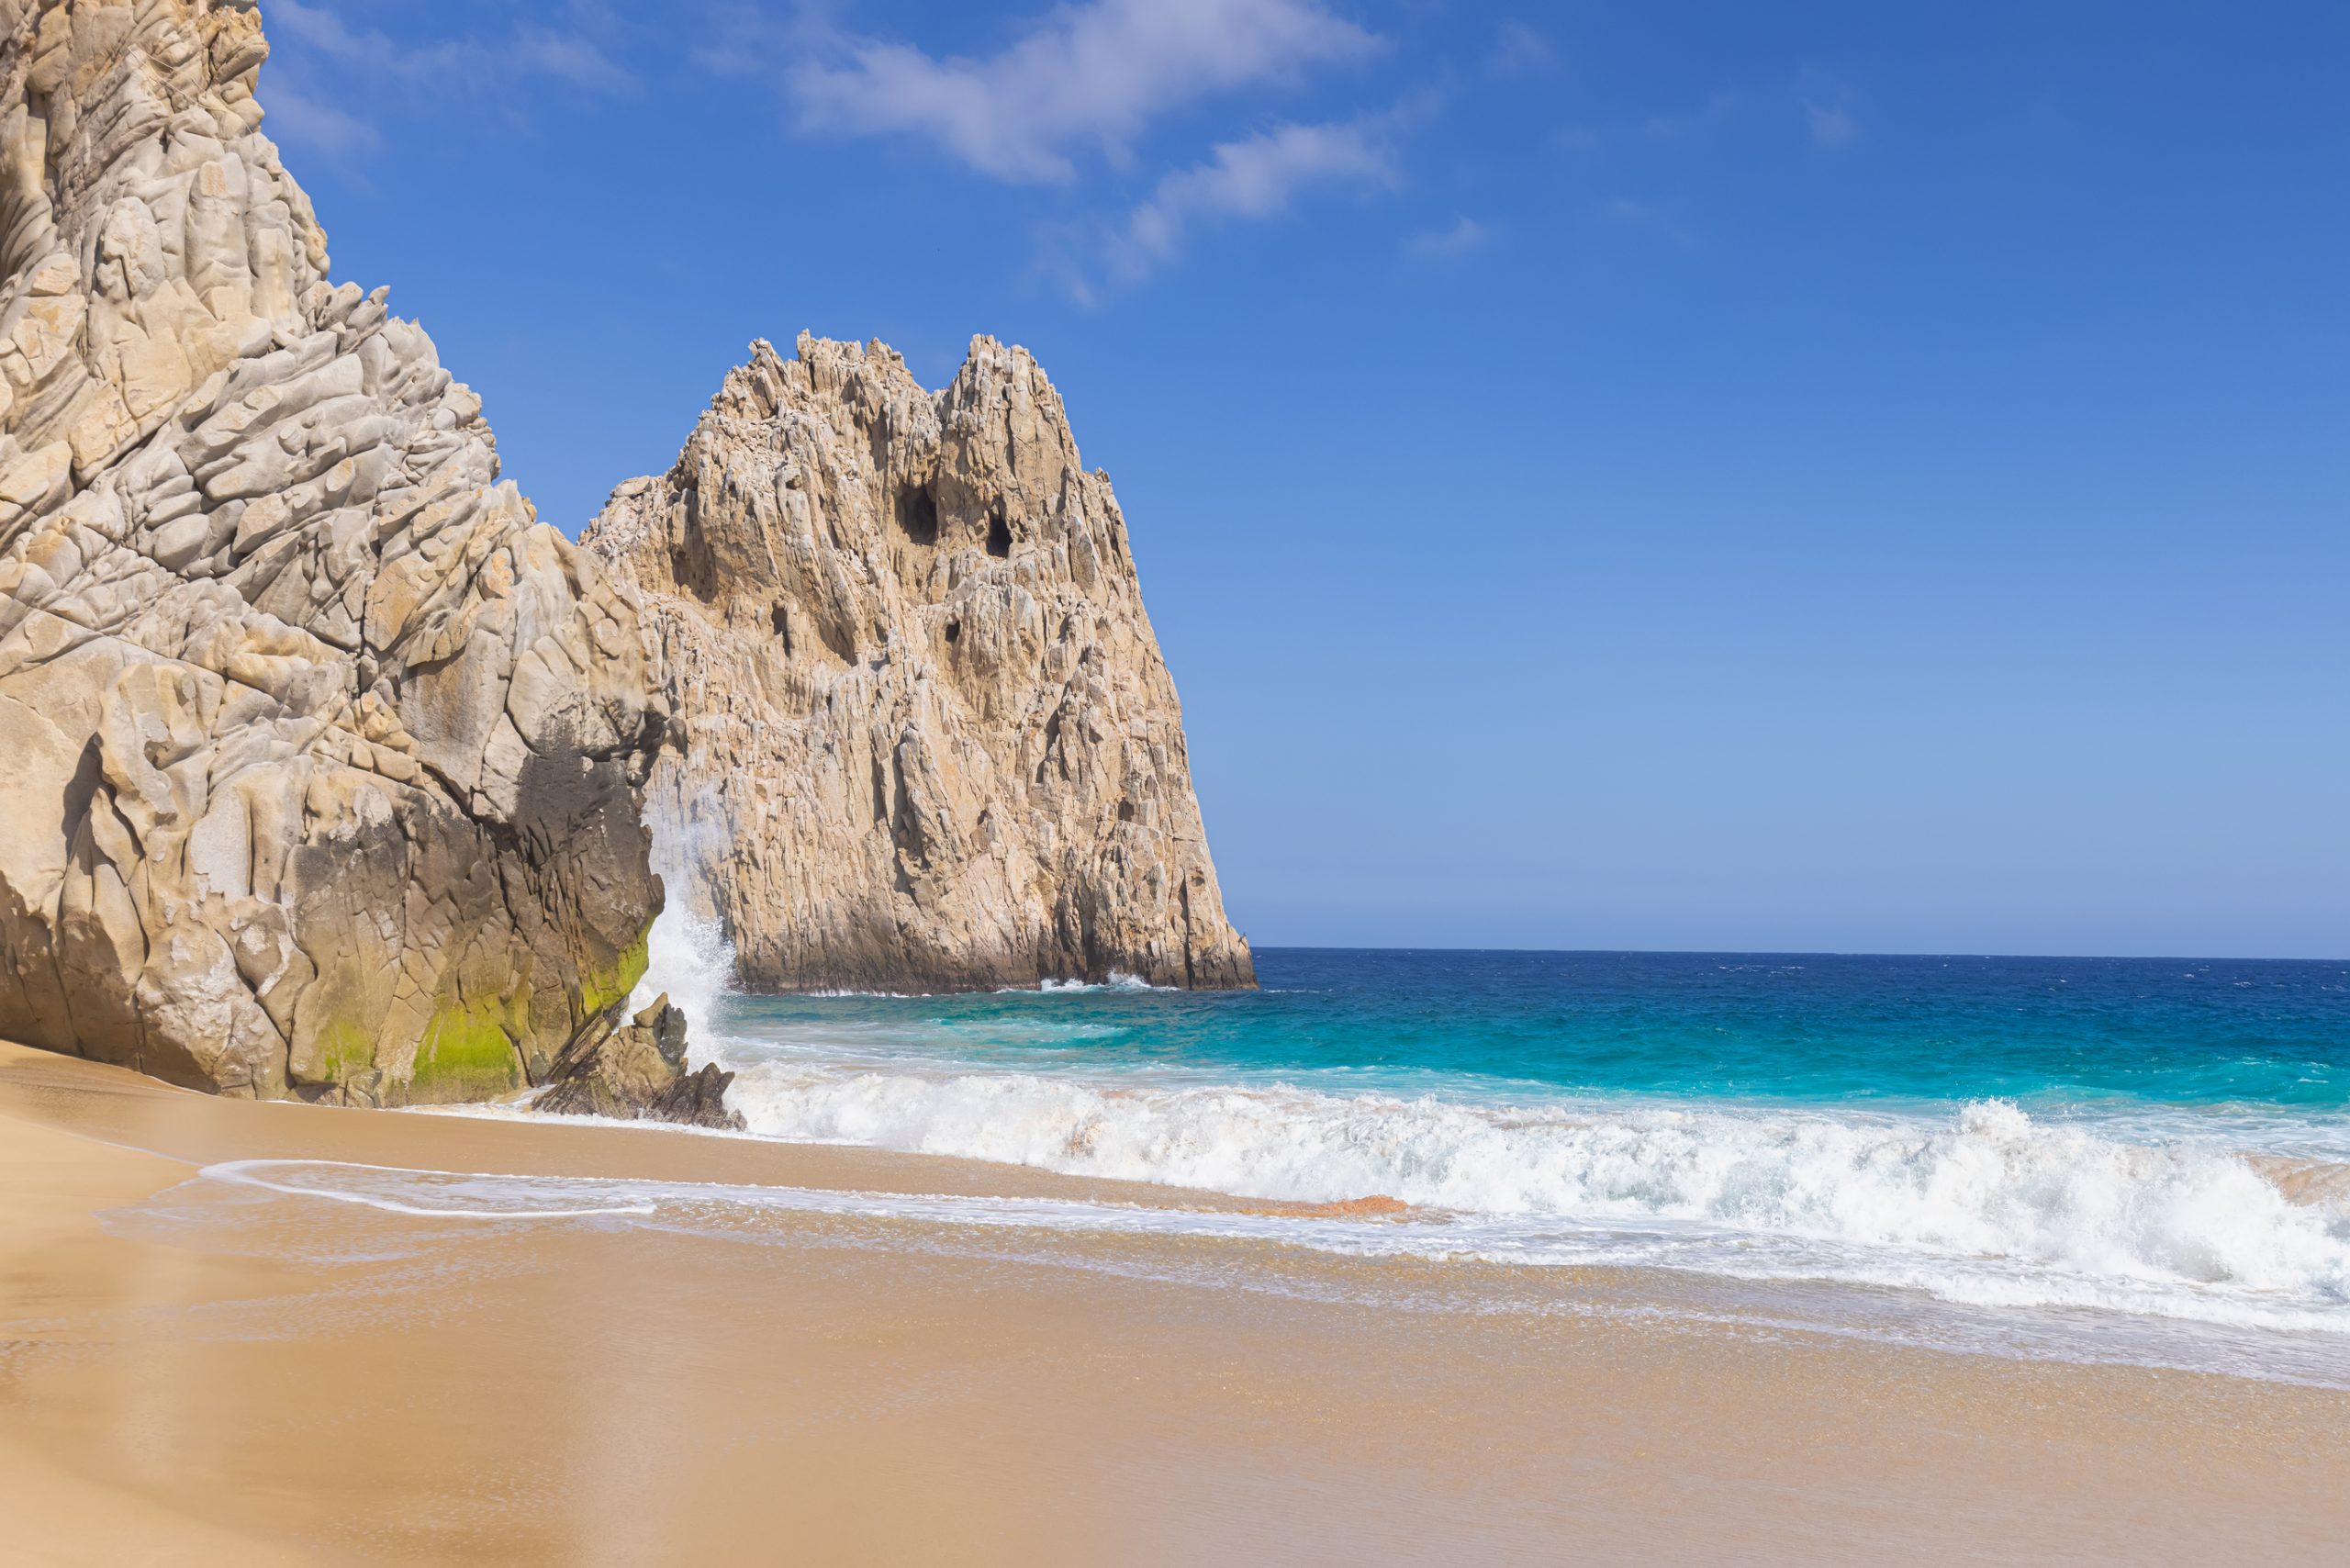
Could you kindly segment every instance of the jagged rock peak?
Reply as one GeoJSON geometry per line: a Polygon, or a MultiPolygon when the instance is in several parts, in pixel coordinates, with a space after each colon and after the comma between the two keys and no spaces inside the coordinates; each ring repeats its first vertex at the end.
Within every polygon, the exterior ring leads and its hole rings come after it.
{"type": "Polygon", "coordinates": [[[377,1103],[477,1098],[539,1081],[580,1030],[621,1005],[644,966],[643,935],[659,904],[636,795],[666,722],[656,655],[634,600],[503,484],[479,399],[444,370],[423,330],[387,313],[385,291],[330,283],[325,233],[261,127],[254,84],[268,50],[250,0],[0,0],[0,1034],[231,1092],[377,1103]]]}
{"type": "Polygon", "coordinates": [[[1145,610],[1122,514],[1105,475],[1084,470],[1058,394],[1027,352],[980,336],[945,390],[926,391],[889,347],[801,337],[789,361],[763,340],[724,383],[668,475],[623,484],[581,541],[640,589],[661,642],[677,723],[647,793],[674,892],[723,924],[747,984],[759,989],[983,987],[1131,975],[1156,984],[1229,989],[1255,983],[1248,946],[1226,920],[1191,779],[1178,698],[1145,610]]]}

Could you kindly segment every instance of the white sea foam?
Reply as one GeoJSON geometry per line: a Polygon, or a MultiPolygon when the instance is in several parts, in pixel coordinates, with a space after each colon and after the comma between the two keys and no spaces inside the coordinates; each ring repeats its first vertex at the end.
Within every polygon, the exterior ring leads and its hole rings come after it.
{"type": "MultiPolygon", "coordinates": [[[[1109,971],[1104,981],[1096,983],[1080,980],[1047,979],[1041,980],[1035,990],[1046,992],[1078,993],[1110,991],[1147,991],[1155,990],[1171,990],[1176,988],[1156,987],[1141,977],[1113,969],[1109,971]]],[[[1024,991],[1026,988],[1008,988],[1008,991],[1024,991]]]]}
{"type": "Polygon", "coordinates": [[[1751,1277],[1826,1279],[1924,1290],[1949,1300],[1991,1305],[2105,1307],[2221,1323],[2350,1331],[2350,1215],[2293,1203],[2244,1160],[2202,1148],[2131,1143],[2080,1126],[2039,1122],[2006,1103],[1979,1103],[1941,1121],[1836,1112],[1586,1103],[1510,1106],[1270,1087],[1187,1086],[1013,1072],[933,1073],[771,1060],[744,1064],[733,1092],[753,1130],[766,1136],[951,1155],[1272,1199],[1328,1202],[1380,1193],[1427,1207],[1510,1222],[1480,1230],[1479,1255],[1528,1262],[1646,1261],[1751,1277]]]}
{"type": "MultiPolygon", "coordinates": [[[[1112,969],[1103,982],[1046,978],[1033,987],[1024,985],[998,987],[993,994],[1010,996],[1033,996],[1039,993],[1090,993],[1130,991],[1174,991],[1179,988],[1155,986],[1138,977],[1112,969]]],[[[813,999],[920,1000],[958,994],[951,991],[907,991],[851,988],[821,988],[791,992],[797,996],[813,999]]]]}
{"type": "Polygon", "coordinates": [[[584,1224],[797,1247],[811,1238],[791,1216],[854,1226],[824,1233],[837,1243],[966,1250],[1125,1274],[1392,1305],[1454,1305],[1472,1310],[1610,1312],[1583,1291],[1488,1296],[1473,1282],[1455,1289],[1423,1271],[1345,1284],[1212,1262],[1194,1250],[1132,1255],[1051,1249],[1052,1237],[1121,1235],[1267,1244],[1359,1258],[1658,1267],[1721,1277],[1719,1288],[1615,1308],[1781,1330],[1795,1328],[2000,1355],[2173,1366],[2350,1388],[2350,1339],[2322,1314],[2266,1306],[2181,1312],[2165,1293],[2028,1276],[2024,1266],[1991,1260],[1974,1277],[1993,1285],[2005,1266],[2011,1291],[1949,1293],[1949,1269],[1920,1259],[1907,1272],[1845,1249],[1844,1282],[1908,1286],[1960,1302],[1908,1307],[1880,1293],[1823,1292],[1814,1284],[1735,1282],[1816,1279],[1839,1250],[1750,1237],[1740,1260],[1709,1228],[1660,1222],[1640,1229],[1541,1221],[1525,1215],[1451,1215],[1412,1221],[1157,1207],[1048,1198],[878,1193],[593,1178],[449,1172],[307,1160],[245,1160],[207,1167],[195,1182],[144,1205],[140,1218],[176,1229],[236,1223],[247,1209],[207,1207],[199,1197],[206,1184],[464,1226],[584,1224]]]}
{"type": "MultiPolygon", "coordinates": [[[[2350,1204],[2296,1204],[2237,1150],[2342,1162],[2350,1131],[2277,1107],[2140,1108],[2101,1120],[2040,1119],[2000,1101],[1933,1114],[1545,1097],[1487,1084],[1482,1095],[1358,1092],[1334,1073],[1306,1086],[1203,1080],[1177,1069],[1031,1071],[1006,1067],[1000,1054],[1016,1048],[1035,1067],[1113,1025],[989,1017],[967,1028],[925,1018],[912,1027],[862,1019],[794,1025],[789,1038],[727,1039],[722,1012],[734,960],[713,923],[694,919],[674,870],[671,904],[651,934],[651,966],[634,1001],[666,991],[694,1018],[698,1050],[739,1071],[732,1095],[756,1136],[978,1159],[1270,1199],[1326,1203],[1381,1193],[1453,1216],[1448,1225],[1368,1231],[1319,1225],[1296,1233],[1306,1245],[1538,1264],[1648,1264],[1751,1280],[1817,1280],[1904,1289],[1981,1308],[2100,1309],[2193,1324],[2350,1335],[2350,1204]]],[[[1048,1211],[997,1206],[990,1223],[1035,1224],[1048,1211]]],[[[1170,1223],[1088,1213],[1082,1223],[1151,1229],[1170,1223]]],[[[1047,984],[1062,991],[1147,990],[1131,976],[1097,987],[1047,984]]],[[[1256,1234],[1259,1224],[1225,1218],[1217,1234],[1256,1234]]]]}
{"type": "Polygon", "coordinates": [[[411,1217],[488,1221],[649,1217],[659,1212],[651,1183],[628,1184],[588,1179],[538,1179],[424,1170],[355,1163],[280,1159],[251,1159],[218,1163],[199,1172],[204,1179],[292,1196],[317,1198],[411,1217]]]}

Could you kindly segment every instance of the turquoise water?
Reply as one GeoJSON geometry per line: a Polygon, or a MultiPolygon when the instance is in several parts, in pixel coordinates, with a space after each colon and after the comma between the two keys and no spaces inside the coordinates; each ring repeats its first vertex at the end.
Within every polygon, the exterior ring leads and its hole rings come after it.
{"type": "Polygon", "coordinates": [[[2139,1109],[2268,1112],[2279,1126],[2307,1116],[2310,1142],[2340,1148],[2350,1106],[2350,963],[2078,959],[1269,950],[1260,954],[1261,993],[1207,994],[1112,989],[942,998],[735,998],[727,1004],[727,1028],[764,1037],[810,1031],[1038,1071],[1158,1071],[1479,1093],[1629,1095],[1819,1104],[1956,1104],[1996,1097],[2054,1115],[2139,1109]]]}
{"type": "Polygon", "coordinates": [[[699,1009],[702,1045],[739,1075],[733,1094],[757,1135],[955,1156],[1311,1204],[1389,1195],[1441,1223],[1382,1231],[1299,1230],[1299,1244],[1516,1264],[1651,1267],[1737,1281],[1835,1285],[1889,1305],[1931,1304],[2104,1349],[2164,1324],[2166,1363],[2350,1368],[2350,963],[1273,950],[1259,954],[1260,993],[1192,994],[1116,986],[954,997],[711,997],[699,1009]],[[2181,1350],[2178,1334],[2217,1336],[2226,1353],[2181,1350]]]}

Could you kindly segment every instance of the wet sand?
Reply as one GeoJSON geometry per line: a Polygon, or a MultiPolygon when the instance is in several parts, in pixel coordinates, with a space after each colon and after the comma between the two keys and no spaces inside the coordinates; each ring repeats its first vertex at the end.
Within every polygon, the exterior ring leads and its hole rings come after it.
{"type": "Polygon", "coordinates": [[[2196,1374],[2013,1361],[1691,1321],[1675,1314],[1671,1279],[1560,1270],[1459,1295],[1444,1265],[1320,1259],[1252,1243],[1127,1237],[1035,1246],[908,1220],[797,1218],[760,1244],[623,1226],[462,1222],[178,1186],[215,1160],[292,1157],[420,1169],[1244,1206],[1201,1196],[944,1160],[667,1133],[217,1102],[90,1064],[0,1047],[0,1560],[37,1563],[1264,1562],[2341,1562],[2350,1551],[2350,1394],[2196,1374]]]}

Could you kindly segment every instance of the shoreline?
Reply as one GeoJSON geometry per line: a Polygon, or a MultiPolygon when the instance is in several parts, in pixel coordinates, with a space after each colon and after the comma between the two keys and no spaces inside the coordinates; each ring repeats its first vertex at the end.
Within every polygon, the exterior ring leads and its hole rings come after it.
{"type": "Polygon", "coordinates": [[[1673,1316],[1670,1284],[1627,1271],[1549,1271],[1538,1311],[1449,1295],[1434,1267],[1173,1237],[1028,1238],[871,1213],[788,1213],[753,1238],[575,1221],[482,1225],[185,1183],[207,1164],[255,1159],[856,1192],[1068,1199],[1247,1214],[1249,1201],[933,1157],[610,1127],[218,1101],[74,1059],[0,1045],[0,1503],[31,1562],[621,1562],[777,1552],[891,1562],[1181,1562],[1242,1548],[1279,1562],[1717,1555],[1762,1562],[2332,1560],[2350,1540],[2350,1394],[2201,1373],[2010,1360],[1673,1316]]]}

